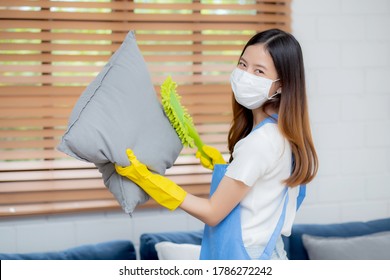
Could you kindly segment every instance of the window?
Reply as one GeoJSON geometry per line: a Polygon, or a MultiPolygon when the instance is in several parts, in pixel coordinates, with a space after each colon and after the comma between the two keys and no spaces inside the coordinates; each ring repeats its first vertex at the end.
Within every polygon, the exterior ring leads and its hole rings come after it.
{"type": "MultiPolygon", "coordinates": [[[[160,84],[169,74],[178,84],[178,90],[205,143],[212,145],[227,154],[227,134],[230,122],[231,92],[229,84],[229,76],[246,41],[256,32],[275,27],[290,31],[290,0],[263,1],[247,0],[193,0],[137,0],[131,1],[121,0],[3,0],[0,7],[0,175],[0,216],[34,215],[70,212],[118,209],[119,205],[103,184],[100,174],[93,165],[75,160],[59,152],[55,148],[67,125],[69,115],[80,94],[119,46],[129,30],[135,30],[138,43],[147,63],[158,94],[160,84]]],[[[174,167],[166,171],[169,177],[192,193],[207,196],[211,176],[209,171],[200,166],[194,155],[195,150],[184,148],[174,167]]],[[[151,207],[156,205],[151,201],[140,207],[151,207]]]]}

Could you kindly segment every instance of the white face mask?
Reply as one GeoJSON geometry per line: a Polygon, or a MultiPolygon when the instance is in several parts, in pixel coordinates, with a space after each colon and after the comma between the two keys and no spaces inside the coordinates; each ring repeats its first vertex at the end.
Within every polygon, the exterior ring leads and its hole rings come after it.
{"type": "Polygon", "coordinates": [[[261,107],[266,101],[271,99],[275,96],[280,93],[279,91],[270,97],[268,96],[271,87],[273,83],[280,79],[273,80],[251,74],[245,71],[238,68],[235,68],[231,75],[230,79],[231,85],[236,101],[243,106],[249,109],[255,109],[261,107]]]}

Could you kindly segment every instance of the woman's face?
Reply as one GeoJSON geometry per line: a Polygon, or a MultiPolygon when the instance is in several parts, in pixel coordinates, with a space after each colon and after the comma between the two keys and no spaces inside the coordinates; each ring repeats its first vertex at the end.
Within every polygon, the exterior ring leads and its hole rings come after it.
{"type": "MultiPolygon", "coordinates": [[[[237,67],[249,73],[254,75],[264,77],[273,80],[279,79],[273,60],[269,52],[265,49],[263,44],[257,44],[255,45],[248,46],[240,59],[237,67]]],[[[273,95],[281,85],[280,81],[276,81],[271,87],[269,95],[273,95]]]]}

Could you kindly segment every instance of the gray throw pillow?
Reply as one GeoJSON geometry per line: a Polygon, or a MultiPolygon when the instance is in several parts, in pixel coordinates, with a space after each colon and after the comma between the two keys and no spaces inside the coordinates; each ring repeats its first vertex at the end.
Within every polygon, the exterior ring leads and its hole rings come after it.
{"type": "Polygon", "coordinates": [[[126,213],[132,213],[136,206],[145,202],[148,198],[147,194],[131,181],[116,173],[113,163],[125,166],[130,165],[126,153],[126,149],[131,148],[139,160],[147,165],[149,169],[160,174],[164,174],[167,168],[171,167],[179,155],[182,148],[181,142],[166,116],[156,94],[145,62],[136,42],[134,32],[130,31],[122,44],[102,70],[88,86],[82,94],[74,107],[69,120],[68,127],[57,149],[77,159],[93,163],[97,166],[102,175],[105,184],[111,191],[126,213]]]}
{"type": "Polygon", "coordinates": [[[349,237],[325,237],[313,236],[305,234],[302,235],[302,241],[310,259],[313,260],[390,260],[390,231],[385,231],[361,236],[349,237]]]}

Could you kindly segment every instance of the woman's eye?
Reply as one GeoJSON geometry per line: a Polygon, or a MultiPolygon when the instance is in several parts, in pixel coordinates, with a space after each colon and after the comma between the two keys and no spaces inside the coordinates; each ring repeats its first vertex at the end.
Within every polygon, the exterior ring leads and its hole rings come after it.
{"type": "Polygon", "coordinates": [[[255,72],[255,74],[264,74],[264,72],[262,70],[258,69],[256,69],[255,72]]]}
{"type": "Polygon", "coordinates": [[[238,65],[240,68],[245,68],[246,66],[244,62],[239,62],[238,65]]]}

